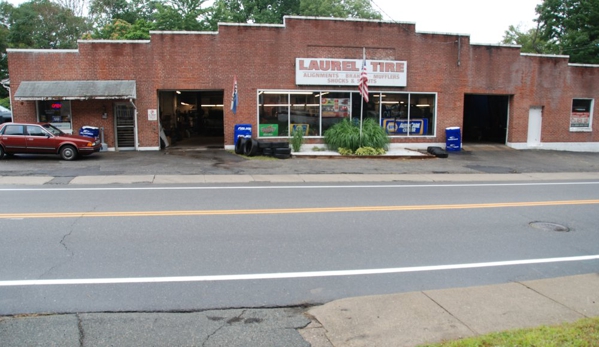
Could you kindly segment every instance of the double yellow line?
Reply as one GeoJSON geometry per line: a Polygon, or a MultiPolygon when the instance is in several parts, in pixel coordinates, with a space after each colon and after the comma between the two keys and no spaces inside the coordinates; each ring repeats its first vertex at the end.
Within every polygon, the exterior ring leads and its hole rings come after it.
{"type": "Polygon", "coordinates": [[[40,213],[8,213],[0,214],[0,219],[22,219],[45,218],[90,218],[113,217],[162,217],[185,216],[207,216],[232,215],[288,214],[316,213],[369,212],[410,211],[443,210],[470,209],[498,208],[517,207],[531,207],[577,205],[590,205],[599,204],[599,200],[564,200],[559,201],[516,202],[498,203],[423,205],[389,206],[334,207],[314,208],[261,209],[201,210],[157,211],[106,212],[62,212],[40,213]]]}

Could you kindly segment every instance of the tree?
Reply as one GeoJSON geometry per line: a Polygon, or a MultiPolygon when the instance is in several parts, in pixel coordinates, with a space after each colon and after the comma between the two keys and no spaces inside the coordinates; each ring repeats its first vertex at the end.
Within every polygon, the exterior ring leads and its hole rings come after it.
{"type": "Polygon", "coordinates": [[[521,51],[527,53],[534,53],[541,54],[549,52],[546,41],[542,40],[540,37],[538,26],[537,28],[532,28],[525,32],[523,32],[519,26],[510,25],[508,30],[505,33],[502,42],[503,44],[516,45],[521,45],[521,51]]]}
{"type": "Polygon", "coordinates": [[[18,8],[13,8],[9,15],[8,24],[9,31],[8,38],[9,47],[22,48],[59,48],[63,49],[68,48],[76,48],[78,40],[87,28],[86,22],[83,18],[75,16],[72,11],[48,0],[35,0],[21,4],[18,8]]]}
{"type": "Polygon", "coordinates": [[[283,16],[290,15],[315,16],[324,17],[347,18],[382,19],[382,15],[373,9],[368,0],[215,0],[211,10],[210,25],[213,30],[216,30],[217,22],[257,23],[283,23],[283,16]]]}
{"type": "Polygon", "coordinates": [[[300,14],[306,16],[317,16],[324,17],[345,18],[382,19],[382,15],[377,11],[372,8],[369,0],[301,0],[300,9],[300,14]]]}
{"type": "Polygon", "coordinates": [[[536,11],[538,15],[539,31],[542,39],[546,40],[548,51],[559,54],[565,54],[570,56],[570,61],[576,63],[599,63],[599,0],[544,0],[543,3],[537,6],[536,11]]]}

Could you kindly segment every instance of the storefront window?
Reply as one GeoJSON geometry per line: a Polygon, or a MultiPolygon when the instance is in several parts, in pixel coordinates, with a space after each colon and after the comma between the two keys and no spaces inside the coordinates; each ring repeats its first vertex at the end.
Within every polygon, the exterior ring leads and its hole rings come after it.
{"type": "Polygon", "coordinates": [[[370,118],[375,120],[385,128],[390,136],[427,136],[434,135],[435,119],[436,94],[426,93],[411,93],[373,92],[369,93],[369,102],[363,102],[362,96],[356,91],[347,92],[339,91],[284,91],[280,92],[258,91],[258,117],[259,137],[291,137],[295,128],[301,127],[305,136],[323,137],[327,129],[345,118],[362,119],[370,118]]]}
{"type": "Polygon", "coordinates": [[[268,137],[289,136],[289,111],[290,107],[288,93],[259,92],[259,137],[268,137]]]}
{"type": "Polygon", "coordinates": [[[350,93],[330,92],[322,92],[321,100],[322,108],[322,136],[324,136],[324,132],[330,128],[330,127],[346,118],[351,118],[351,111],[350,106],[351,100],[350,93]]]}
{"type": "Polygon", "coordinates": [[[64,132],[68,133],[72,133],[71,105],[71,101],[38,101],[38,122],[46,122],[50,123],[64,132]]]}
{"type": "Polygon", "coordinates": [[[386,93],[381,95],[381,123],[382,125],[390,136],[408,136],[408,124],[409,110],[408,106],[410,102],[409,94],[392,94],[386,93]]]}
{"type": "Polygon", "coordinates": [[[290,123],[290,136],[292,136],[294,131],[301,128],[304,133],[304,136],[320,136],[320,107],[319,103],[320,99],[315,96],[320,94],[310,92],[310,94],[297,94],[291,93],[290,96],[291,100],[290,123]]]}
{"type": "Polygon", "coordinates": [[[574,99],[572,105],[571,115],[570,120],[570,131],[591,131],[593,100],[591,99],[574,99]]]}

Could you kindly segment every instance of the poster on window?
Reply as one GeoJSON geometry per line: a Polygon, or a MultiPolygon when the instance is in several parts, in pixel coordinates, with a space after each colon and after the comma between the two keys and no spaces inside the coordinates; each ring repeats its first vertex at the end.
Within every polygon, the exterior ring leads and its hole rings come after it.
{"type": "Polygon", "coordinates": [[[570,127],[579,128],[586,128],[590,127],[590,112],[572,112],[571,116],[571,120],[570,127]]]}
{"type": "Polygon", "coordinates": [[[350,98],[322,98],[322,117],[349,117],[349,108],[350,98]]]}
{"type": "Polygon", "coordinates": [[[410,135],[422,135],[427,134],[428,130],[428,119],[413,119],[408,122],[407,120],[383,119],[382,124],[383,128],[386,129],[387,133],[392,136],[395,135],[408,135],[408,131],[410,135]]]}

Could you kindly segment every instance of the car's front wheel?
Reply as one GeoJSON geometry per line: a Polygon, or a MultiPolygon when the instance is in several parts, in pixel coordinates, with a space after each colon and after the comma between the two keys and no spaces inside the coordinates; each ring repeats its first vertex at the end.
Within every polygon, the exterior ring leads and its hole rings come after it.
{"type": "Polygon", "coordinates": [[[60,151],[60,155],[63,160],[73,160],[77,157],[77,153],[76,149],[72,146],[71,145],[67,145],[63,147],[62,147],[60,151]]]}

